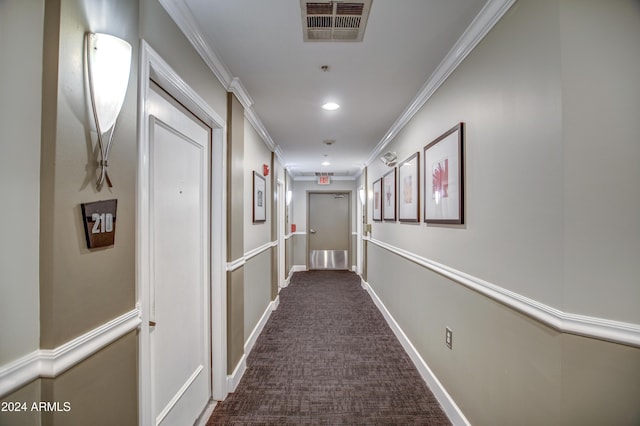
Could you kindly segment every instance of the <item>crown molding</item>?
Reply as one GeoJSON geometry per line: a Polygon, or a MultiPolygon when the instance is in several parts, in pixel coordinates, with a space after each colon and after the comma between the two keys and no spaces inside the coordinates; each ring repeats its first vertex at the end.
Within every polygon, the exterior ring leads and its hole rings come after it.
{"type": "Polygon", "coordinates": [[[184,1],[166,0],[159,0],[159,2],[172,19],[190,42],[202,58],[225,88],[229,88],[233,79],[232,74],[219,58],[200,31],[198,26],[190,11],[184,1]]]}
{"type": "Polygon", "coordinates": [[[162,6],[193,46],[226,90],[236,96],[245,109],[245,116],[257,132],[270,151],[275,152],[281,163],[285,165],[282,149],[275,143],[253,108],[253,101],[248,92],[238,77],[234,77],[216,53],[214,49],[201,32],[190,10],[184,1],[158,0],[162,6]]]}
{"type": "Polygon", "coordinates": [[[404,127],[424,105],[460,64],[517,0],[489,0],[456,43],[409,104],[376,146],[365,164],[369,166],[393,140],[404,127]]]}

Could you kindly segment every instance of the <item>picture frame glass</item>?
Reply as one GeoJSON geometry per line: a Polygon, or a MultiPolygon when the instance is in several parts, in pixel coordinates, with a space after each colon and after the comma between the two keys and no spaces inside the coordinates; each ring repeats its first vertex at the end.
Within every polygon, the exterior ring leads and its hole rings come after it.
{"type": "Polygon", "coordinates": [[[373,191],[372,210],[373,214],[372,217],[374,221],[382,221],[382,179],[377,179],[373,184],[373,191]]]}
{"type": "Polygon", "coordinates": [[[398,195],[399,199],[398,204],[398,215],[400,221],[415,222],[419,221],[420,202],[419,195],[419,153],[417,152],[400,164],[398,168],[398,178],[399,190],[398,195]]]}
{"type": "Polygon", "coordinates": [[[463,136],[463,123],[460,123],[424,148],[424,179],[425,223],[439,223],[460,224],[464,223],[463,212],[463,167],[462,158],[463,136]]]}
{"type": "Polygon", "coordinates": [[[266,180],[256,172],[254,170],[253,175],[254,179],[253,190],[253,223],[266,222],[266,204],[267,200],[266,189],[266,180]]]}
{"type": "Polygon", "coordinates": [[[386,221],[396,221],[396,170],[395,168],[383,176],[382,181],[382,205],[383,219],[386,221]]]}

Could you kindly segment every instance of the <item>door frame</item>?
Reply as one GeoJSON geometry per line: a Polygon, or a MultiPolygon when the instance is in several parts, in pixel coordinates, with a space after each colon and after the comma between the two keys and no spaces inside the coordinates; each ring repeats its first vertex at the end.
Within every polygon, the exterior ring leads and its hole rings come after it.
{"type": "Polygon", "coordinates": [[[278,293],[281,288],[285,287],[286,274],[285,269],[285,202],[286,204],[285,196],[285,182],[279,178],[277,180],[277,215],[276,213],[277,221],[277,235],[278,245],[277,249],[278,281],[278,293]]]}
{"type": "Polygon", "coordinates": [[[150,256],[151,230],[149,224],[150,171],[149,162],[150,147],[148,98],[151,79],[212,129],[210,172],[210,241],[209,267],[210,271],[209,296],[210,309],[209,338],[207,342],[211,352],[211,375],[210,387],[212,400],[223,400],[226,396],[226,262],[226,246],[222,238],[213,238],[214,235],[226,235],[226,210],[224,206],[226,187],[226,123],[160,56],[145,40],[141,40],[140,53],[138,111],[138,150],[137,173],[136,215],[136,298],[141,317],[138,341],[139,346],[138,375],[139,424],[144,425],[156,424],[152,417],[150,357],[151,353],[149,327],[149,302],[151,269],[150,256]]]}
{"type": "Polygon", "coordinates": [[[349,228],[348,235],[348,249],[347,247],[348,270],[351,270],[352,266],[352,257],[353,253],[352,246],[352,239],[353,241],[352,230],[353,226],[352,222],[353,218],[352,203],[352,190],[307,190],[306,199],[306,227],[307,231],[306,246],[306,269],[310,271],[310,240],[311,236],[310,229],[311,231],[310,222],[310,199],[312,194],[345,194],[348,198],[348,224],[349,228]]]}

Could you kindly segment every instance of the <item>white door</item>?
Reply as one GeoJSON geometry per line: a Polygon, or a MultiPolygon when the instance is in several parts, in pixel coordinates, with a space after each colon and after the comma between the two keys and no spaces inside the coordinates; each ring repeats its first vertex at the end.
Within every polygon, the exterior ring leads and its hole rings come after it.
{"type": "Polygon", "coordinates": [[[209,296],[208,285],[210,273],[208,264],[209,240],[209,153],[211,130],[156,87],[149,92],[150,159],[150,203],[151,275],[149,307],[152,417],[157,425],[192,425],[210,400],[209,313],[209,296]]]}

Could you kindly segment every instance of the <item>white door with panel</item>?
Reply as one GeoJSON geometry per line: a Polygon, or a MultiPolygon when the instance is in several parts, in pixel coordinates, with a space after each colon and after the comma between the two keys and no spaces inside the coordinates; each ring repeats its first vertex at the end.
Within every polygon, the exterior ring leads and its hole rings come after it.
{"type": "Polygon", "coordinates": [[[209,274],[209,190],[211,129],[155,86],[149,93],[150,159],[150,198],[151,279],[149,308],[152,411],[156,425],[192,425],[210,400],[211,392],[209,274]]]}

